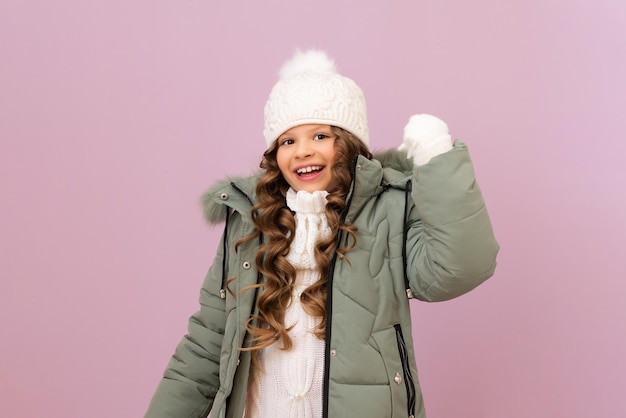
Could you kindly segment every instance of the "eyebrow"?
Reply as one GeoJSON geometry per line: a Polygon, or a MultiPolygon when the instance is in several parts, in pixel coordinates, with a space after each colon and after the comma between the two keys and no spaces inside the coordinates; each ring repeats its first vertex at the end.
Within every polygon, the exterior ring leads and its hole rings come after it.
{"type": "MultiPolygon", "coordinates": [[[[313,134],[321,132],[333,133],[332,127],[321,124],[315,124],[317,125],[312,125],[308,132],[313,134]]],[[[294,134],[290,133],[289,134],[289,129],[288,131],[279,136],[278,139],[280,139],[285,137],[292,138],[294,134]]]]}

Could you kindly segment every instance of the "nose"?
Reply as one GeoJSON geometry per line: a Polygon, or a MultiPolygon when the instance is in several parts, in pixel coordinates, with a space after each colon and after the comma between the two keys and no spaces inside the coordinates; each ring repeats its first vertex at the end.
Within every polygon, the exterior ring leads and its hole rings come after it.
{"type": "Polygon", "coordinates": [[[309,141],[304,140],[304,141],[301,140],[296,142],[297,146],[296,153],[296,157],[299,158],[305,158],[311,156],[313,153],[313,149],[309,141]]]}

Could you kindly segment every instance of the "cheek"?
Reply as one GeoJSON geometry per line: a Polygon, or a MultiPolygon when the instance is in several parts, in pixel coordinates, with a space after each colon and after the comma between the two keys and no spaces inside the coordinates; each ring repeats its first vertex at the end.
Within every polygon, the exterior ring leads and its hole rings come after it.
{"type": "Polygon", "coordinates": [[[279,150],[277,153],[276,157],[276,161],[281,172],[284,178],[287,173],[289,173],[289,159],[287,155],[279,150]]]}
{"type": "Polygon", "coordinates": [[[328,147],[328,148],[325,153],[325,157],[327,161],[331,162],[335,162],[335,160],[337,157],[337,149],[335,145],[333,144],[332,146],[328,147]]]}

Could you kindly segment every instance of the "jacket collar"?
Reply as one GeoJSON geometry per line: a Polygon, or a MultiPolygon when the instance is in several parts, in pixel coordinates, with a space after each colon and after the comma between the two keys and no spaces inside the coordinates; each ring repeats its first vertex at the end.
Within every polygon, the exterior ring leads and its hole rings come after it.
{"type": "Polygon", "coordinates": [[[389,150],[382,153],[375,154],[373,159],[369,160],[363,156],[359,156],[353,168],[354,172],[354,179],[352,193],[350,200],[349,210],[346,216],[346,222],[351,223],[359,214],[367,202],[372,198],[379,195],[389,188],[399,189],[404,190],[408,181],[411,177],[413,166],[412,161],[407,159],[406,154],[396,150],[389,150]]]}

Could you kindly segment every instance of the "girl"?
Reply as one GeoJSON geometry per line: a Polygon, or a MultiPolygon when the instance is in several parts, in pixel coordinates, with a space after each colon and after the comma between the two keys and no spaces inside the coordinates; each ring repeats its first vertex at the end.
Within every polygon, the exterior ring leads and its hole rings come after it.
{"type": "Polygon", "coordinates": [[[190,318],[188,334],[182,339],[151,402],[146,417],[206,417],[211,410],[213,417],[275,418],[280,417],[425,417],[414,358],[409,298],[440,302],[470,291],[493,274],[498,249],[481,193],[477,185],[466,146],[457,140],[453,145],[444,122],[424,114],[411,117],[401,147],[373,157],[370,152],[365,101],[362,91],[353,81],[337,73],[333,63],[320,51],[298,53],[284,68],[266,103],[264,134],[267,146],[258,176],[229,180],[212,187],[203,197],[205,217],[212,223],[226,221],[221,246],[201,288],[200,310],[190,318]]]}

